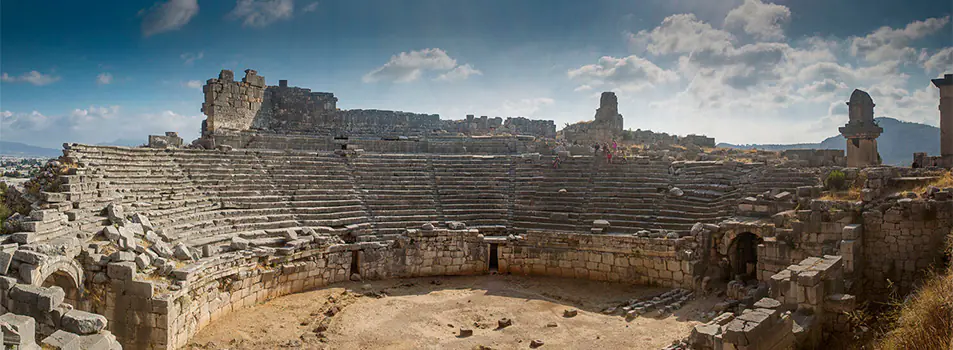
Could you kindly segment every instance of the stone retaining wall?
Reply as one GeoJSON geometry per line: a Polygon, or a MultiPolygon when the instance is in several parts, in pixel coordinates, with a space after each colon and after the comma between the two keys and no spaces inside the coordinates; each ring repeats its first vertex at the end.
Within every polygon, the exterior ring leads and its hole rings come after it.
{"type": "Polygon", "coordinates": [[[623,282],[672,287],[691,287],[693,283],[694,262],[689,260],[691,256],[690,247],[693,242],[693,237],[686,237],[675,240],[671,239],[645,238],[630,236],[609,236],[568,233],[534,232],[523,235],[522,239],[505,241],[499,245],[499,271],[518,274],[554,276],[618,282],[623,282]]]}

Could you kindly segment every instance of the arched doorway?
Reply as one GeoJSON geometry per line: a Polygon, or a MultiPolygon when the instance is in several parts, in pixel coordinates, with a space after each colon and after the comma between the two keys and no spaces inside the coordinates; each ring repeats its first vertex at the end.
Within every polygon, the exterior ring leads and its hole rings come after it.
{"type": "Polygon", "coordinates": [[[757,246],[764,241],[755,234],[749,232],[745,232],[736,236],[730,245],[728,251],[728,257],[730,265],[730,270],[729,279],[741,279],[746,281],[757,277],[757,246]]]}
{"type": "Polygon", "coordinates": [[[80,304],[83,300],[81,292],[77,286],[78,284],[70,274],[63,270],[58,270],[49,275],[41,284],[42,287],[48,287],[57,286],[63,289],[65,293],[65,297],[64,301],[78,309],[86,309],[86,306],[80,304]]]}

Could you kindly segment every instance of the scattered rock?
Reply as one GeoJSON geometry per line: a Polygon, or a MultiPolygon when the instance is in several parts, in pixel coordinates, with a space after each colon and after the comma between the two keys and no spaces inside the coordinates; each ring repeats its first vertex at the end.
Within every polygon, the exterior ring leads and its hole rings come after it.
{"type": "Polygon", "coordinates": [[[547,327],[552,328],[558,327],[558,324],[555,322],[551,322],[547,324],[547,327]]]}
{"type": "Polygon", "coordinates": [[[473,330],[469,328],[460,328],[459,332],[459,336],[462,337],[468,337],[473,335],[473,330]]]}
{"type": "Polygon", "coordinates": [[[543,341],[538,339],[535,339],[530,342],[530,347],[532,348],[536,348],[540,347],[544,345],[544,343],[543,341]]]}
{"type": "Polygon", "coordinates": [[[508,318],[503,318],[498,321],[498,328],[500,329],[505,328],[512,325],[512,320],[508,318]]]}
{"type": "MultiPolygon", "coordinates": [[[[194,260],[193,254],[184,243],[180,243],[175,246],[173,250],[175,258],[182,260],[194,260]]],[[[161,257],[161,253],[157,252],[161,257]]]]}
{"type": "Polygon", "coordinates": [[[354,273],[350,275],[350,280],[353,281],[362,281],[362,278],[360,274],[354,273]]]}
{"type": "Polygon", "coordinates": [[[61,320],[61,326],[66,331],[82,335],[85,335],[98,333],[106,328],[107,321],[104,316],[78,310],[72,310],[64,314],[61,320]]]}
{"type": "Polygon", "coordinates": [[[564,317],[568,318],[577,316],[578,312],[578,310],[576,309],[566,309],[568,310],[564,310],[564,312],[563,317],[564,317]]]}

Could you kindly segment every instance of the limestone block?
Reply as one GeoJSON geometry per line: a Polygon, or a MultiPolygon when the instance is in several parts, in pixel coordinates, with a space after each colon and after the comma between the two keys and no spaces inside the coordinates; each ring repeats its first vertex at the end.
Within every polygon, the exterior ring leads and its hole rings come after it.
{"type": "Polygon", "coordinates": [[[113,262],[107,265],[107,274],[110,278],[124,281],[133,280],[136,275],[137,266],[135,262],[113,262]]]}
{"type": "Polygon", "coordinates": [[[104,316],[83,311],[77,310],[72,310],[63,315],[61,321],[61,325],[64,330],[81,335],[86,335],[98,333],[103,330],[104,330],[107,324],[107,320],[104,316]]]}
{"type": "Polygon", "coordinates": [[[180,243],[175,246],[173,250],[175,258],[182,260],[190,261],[195,259],[190,249],[183,243],[180,243]]]}
{"type": "Polygon", "coordinates": [[[42,340],[43,349],[68,350],[80,350],[82,349],[79,335],[61,330],[58,330],[46,338],[42,340]]]}
{"type": "Polygon", "coordinates": [[[139,269],[144,269],[152,265],[152,258],[147,254],[146,253],[142,253],[135,257],[135,261],[139,269]]]}
{"type": "Polygon", "coordinates": [[[18,246],[15,242],[11,244],[7,244],[0,246],[0,275],[5,275],[8,271],[11,264],[13,260],[13,258],[18,246]]]}
{"type": "Polygon", "coordinates": [[[127,251],[117,251],[110,255],[110,262],[124,262],[135,261],[136,257],[135,253],[127,251]]]}
{"type": "Polygon", "coordinates": [[[32,317],[17,315],[12,313],[8,313],[0,316],[0,329],[2,329],[3,343],[5,347],[17,347],[21,349],[30,349],[36,347],[35,336],[35,332],[36,326],[35,321],[32,317]]]}
{"type": "Polygon", "coordinates": [[[19,232],[11,234],[11,240],[16,243],[23,244],[30,244],[35,242],[37,238],[35,232],[19,232]]]}
{"type": "Polygon", "coordinates": [[[42,288],[37,300],[37,306],[39,311],[44,312],[50,312],[64,301],[66,293],[59,285],[46,288],[42,288]]]}
{"type": "Polygon", "coordinates": [[[49,258],[47,255],[40,253],[21,249],[16,251],[13,255],[13,259],[19,261],[29,264],[38,265],[49,258]]]}

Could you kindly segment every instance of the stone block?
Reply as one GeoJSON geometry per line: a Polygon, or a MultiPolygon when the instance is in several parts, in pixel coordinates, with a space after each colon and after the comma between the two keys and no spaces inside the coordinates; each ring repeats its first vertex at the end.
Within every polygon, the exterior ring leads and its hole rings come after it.
{"type": "Polygon", "coordinates": [[[610,222],[606,220],[602,219],[598,219],[600,220],[594,220],[592,225],[596,228],[600,228],[604,229],[610,227],[610,222]]]}
{"type": "Polygon", "coordinates": [[[12,313],[8,313],[0,316],[0,329],[2,329],[3,343],[5,348],[31,349],[36,347],[35,336],[36,325],[35,321],[32,317],[17,315],[12,313]]]}
{"type": "Polygon", "coordinates": [[[14,253],[17,249],[18,245],[14,243],[12,244],[7,244],[0,246],[0,275],[6,275],[13,260],[14,253]]]}
{"type": "Polygon", "coordinates": [[[107,324],[107,320],[104,316],[83,311],[77,310],[72,310],[63,315],[61,322],[63,330],[81,335],[86,335],[98,333],[105,329],[107,324]]]}
{"type": "Polygon", "coordinates": [[[59,285],[46,288],[42,288],[41,292],[38,297],[37,304],[39,311],[44,312],[50,312],[64,301],[66,293],[59,285]]]}
{"type": "Polygon", "coordinates": [[[125,281],[129,280],[133,280],[136,275],[137,266],[135,262],[114,262],[107,265],[107,274],[109,278],[125,281]]]}
{"type": "Polygon", "coordinates": [[[79,350],[83,349],[81,346],[80,336],[79,335],[61,330],[58,330],[46,338],[42,340],[43,349],[68,350],[79,350]]]}
{"type": "Polygon", "coordinates": [[[110,262],[126,262],[135,261],[136,257],[135,253],[127,251],[117,251],[110,255],[110,262]]]}
{"type": "Polygon", "coordinates": [[[148,281],[127,281],[125,285],[126,287],[126,294],[136,296],[141,298],[150,299],[154,296],[154,291],[155,289],[153,283],[148,281]]]}
{"type": "Polygon", "coordinates": [[[37,238],[35,232],[19,232],[11,234],[11,240],[16,243],[23,244],[30,244],[35,242],[37,238]]]}
{"type": "Polygon", "coordinates": [[[21,249],[16,251],[13,255],[13,259],[19,261],[29,264],[36,265],[40,265],[44,261],[48,259],[47,255],[40,253],[21,249]]]}

